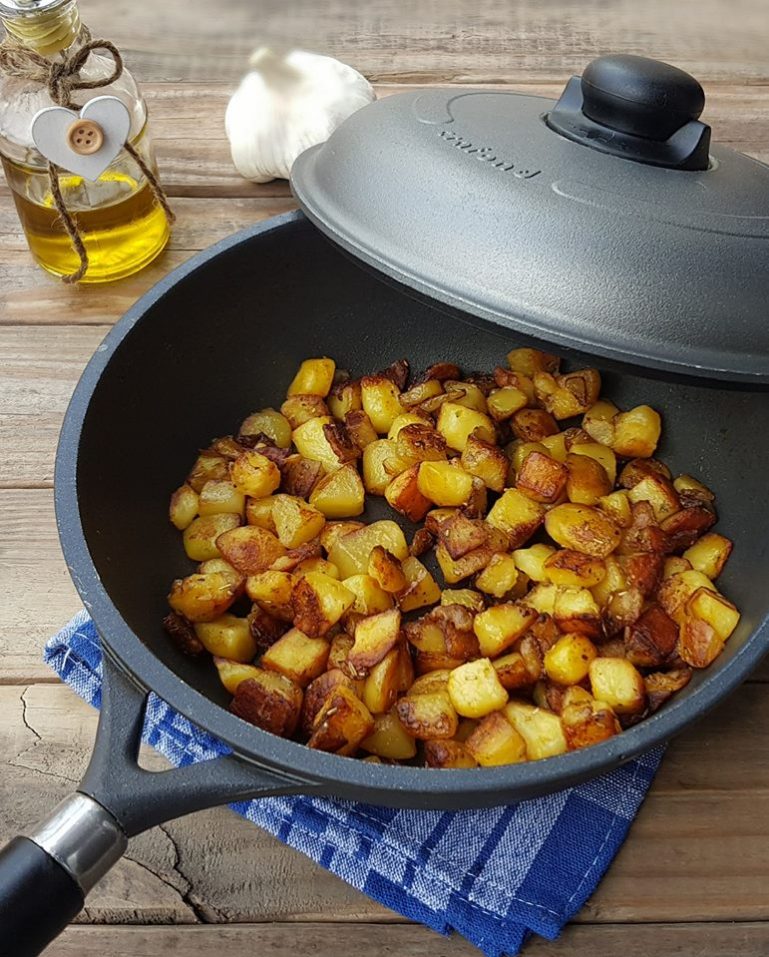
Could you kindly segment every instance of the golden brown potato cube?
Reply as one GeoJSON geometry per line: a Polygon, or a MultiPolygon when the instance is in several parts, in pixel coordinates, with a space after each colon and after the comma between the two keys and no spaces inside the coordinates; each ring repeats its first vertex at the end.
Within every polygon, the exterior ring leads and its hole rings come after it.
{"type": "Polygon", "coordinates": [[[284,415],[272,408],[266,408],[248,416],[242,423],[239,430],[239,436],[252,436],[265,435],[279,448],[289,448],[291,441],[291,434],[292,426],[289,421],[284,415]]]}
{"type": "Polygon", "coordinates": [[[483,596],[473,589],[445,589],[441,592],[440,605],[445,606],[457,604],[476,612],[483,611],[485,604],[483,596]]]}
{"type": "Polygon", "coordinates": [[[224,614],[211,621],[199,621],[194,624],[196,635],[203,645],[211,654],[237,662],[248,662],[252,661],[258,650],[250,631],[248,620],[229,614],[224,614]]]}
{"type": "Polygon", "coordinates": [[[516,488],[535,501],[546,504],[552,504],[560,498],[569,481],[569,472],[566,467],[549,456],[537,451],[532,451],[524,459],[521,466],[516,475],[516,488]]]}
{"type": "Polygon", "coordinates": [[[478,764],[461,741],[457,740],[427,740],[424,745],[425,766],[429,768],[449,768],[453,769],[470,768],[476,768],[478,764]]]}
{"type": "Polygon", "coordinates": [[[662,462],[653,458],[637,458],[628,462],[623,468],[619,476],[619,484],[625,489],[630,489],[643,479],[652,476],[658,476],[672,481],[672,475],[669,468],[662,462]]]}
{"type": "Polygon", "coordinates": [[[577,441],[570,444],[569,455],[580,455],[596,462],[602,467],[608,477],[609,485],[609,490],[606,494],[610,493],[615,484],[617,475],[617,459],[613,449],[596,442],[585,442],[577,441]]]}
{"type": "Polygon", "coordinates": [[[663,556],[653,553],[637,553],[639,554],[623,555],[618,559],[625,573],[629,585],[640,590],[645,597],[652,595],[660,584],[664,562],[663,556]]]}
{"type": "Polygon", "coordinates": [[[425,461],[420,464],[417,481],[418,490],[428,501],[440,506],[459,506],[467,502],[472,492],[472,476],[461,468],[456,468],[447,462],[425,461]]]}
{"type": "Polygon", "coordinates": [[[274,495],[260,498],[247,498],[245,514],[247,524],[263,528],[275,534],[275,527],[272,515],[272,510],[274,503],[274,495]]]}
{"type": "Polygon", "coordinates": [[[472,434],[468,438],[460,459],[462,467],[470,474],[482,480],[486,487],[496,492],[503,492],[508,474],[508,461],[503,451],[497,446],[472,434]]]}
{"type": "Polygon", "coordinates": [[[628,660],[637,667],[656,667],[664,663],[674,652],[678,638],[679,628],[658,604],[652,604],[644,611],[636,622],[625,629],[624,644],[628,660]]]}
{"type": "Polygon", "coordinates": [[[332,387],[328,397],[328,407],[331,414],[338,419],[343,419],[350,412],[362,409],[361,386],[360,381],[348,380],[339,383],[332,387]]]}
{"type": "Polygon", "coordinates": [[[216,540],[216,545],[221,556],[245,576],[255,575],[270,568],[275,561],[286,554],[286,549],[274,535],[265,529],[255,526],[244,526],[231,529],[220,533],[216,540]]]}
{"type": "Polygon", "coordinates": [[[229,463],[225,457],[213,451],[204,451],[197,458],[187,478],[187,483],[198,495],[206,481],[213,480],[227,480],[229,476],[229,463]]]}
{"type": "Polygon", "coordinates": [[[446,401],[441,405],[437,423],[437,429],[443,436],[448,446],[460,452],[464,451],[470,436],[473,435],[489,443],[494,443],[496,439],[496,432],[491,418],[484,413],[455,402],[446,401]]]}
{"type": "Polygon", "coordinates": [[[382,439],[370,443],[364,448],[362,462],[363,480],[366,491],[371,494],[384,495],[386,489],[394,477],[387,469],[387,463],[397,454],[397,447],[394,441],[382,439]]]}
{"type": "Polygon", "coordinates": [[[432,507],[432,502],[422,494],[419,489],[418,480],[420,465],[416,463],[394,478],[385,488],[384,495],[391,507],[414,523],[421,521],[432,507]]]}
{"type": "Polygon", "coordinates": [[[301,731],[306,736],[310,737],[316,716],[333,690],[342,684],[354,691],[354,681],[338,668],[333,668],[324,672],[315,679],[305,688],[301,716],[301,731]]]}
{"type": "Polygon", "coordinates": [[[512,554],[517,567],[522,572],[530,579],[535,582],[543,582],[549,579],[545,566],[547,561],[557,550],[551,546],[544,544],[537,544],[527,548],[515,550],[512,554]]]}
{"type": "Polygon", "coordinates": [[[364,486],[356,467],[351,464],[347,464],[321,478],[314,487],[309,498],[310,504],[327,518],[337,519],[361,515],[365,506],[365,493],[364,486]]]}
{"type": "Polygon", "coordinates": [[[530,442],[519,440],[514,440],[505,447],[505,452],[510,462],[513,473],[517,474],[522,468],[527,457],[535,451],[554,460],[556,460],[550,454],[546,445],[541,442],[530,442]]]}
{"type": "Polygon", "coordinates": [[[374,730],[375,720],[363,703],[350,688],[340,684],[332,690],[324,704],[316,716],[312,735],[307,743],[310,748],[346,755],[354,754],[362,742],[374,730]]]}
{"type": "Polygon", "coordinates": [[[476,383],[462,381],[446,380],[443,384],[449,402],[455,403],[485,414],[489,411],[485,393],[476,383]]]}
{"type": "Polygon", "coordinates": [[[701,669],[709,666],[721,653],[724,647],[724,642],[710,623],[694,616],[684,615],[680,627],[678,646],[678,654],[684,662],[694,668],[701,669]]]}
{"type": "Polygon", "coordinates": [[[612,493],[612,484],[604,467],[595,459],[587,455],[568,453],[566,463],[568,474],[566,485],[566,492],[569,502],[586,505],[596,505],[602,497],[612,493]]]}
{"type": "Polygon", "coordinates": [[[356,623],[354,643],[347,656],[347,672],[357,677],[363,677],[391,651],[399,641],[401,633],[401,614],[399,609],[395,608],[366,617],[356,623]]]}
{"type": "Polygon", "coordinates": [[[343,581],[346,588],[354,594],[354,601],[349,611],[366,616],[372,615],[392,608],[394,604],[393,597],[384,590],[374,578],[366,574],[352,575],[343,581]]]}
{"type": "Polygon", "coordinates": [[[689,475],[684,474],[675,478],[673,483],[676,490],[682,496],[688,493],[694,493],[704,501],[713,503],[715,499],[714,493],[698,480],[689,475]]]}
{"type": "Polygon", "coordinates": [[[272,515],[278,539],[286,547],[292,549],[311,541],[319,535],[325,523],[325,516],[316,508],[297,497],[281,494],[274,496],[272,515]]]}
{"type": "Polygon", "coordinates": [[[308,459],[320,462],[326,472],[332,472],[342,467],[348,460],[346,449],[341,456],[329,440],[324,427],[335,425],[334,419],[327,415],[309,419],[296,428],[292,434],[293,442],[299,454],[308,459]]]}
{"type": "Polygon", "coordinates": [[[526,746],[526,752],[528,760],[538,760],[567,752],[567,742],[560,719],[557,715],[522,701],[512,700],[504,708],[504,716],[523,739],[526,746]]]}
{"type": "Polygon", "coordinates": [[[294,627],[288,631],[265,651],[259,663],[264,668],[281,673],[303,688],[324,672],[329,655],[329,644],[325,639],[309,637],[294,627]]]}
{"type": "Polygon", "coordinates": [[[618,490],[600,498],[597,503],[598,507],[617,525],[621,528],[628,528],[632,523],[632,512],[628,494],[625,490],[618,490]]]}
{"type": "Polygon", "coordinates": [[[388,760],[407,761],[415,757],[417,749],[414,738],[407,732],[394,713],[374,715],[374,727],[370,734],[360,742],[360,747],[371,754],[388,760]]]}
{"type": "Polygon", "coordinates": [[[223,686],[230,694],[234,695],[241,682],[253,678],[258,678],[260,669],[253,665],[229,660],[218,656],[214,656],[214,663],[223,686]]]}
{"type": "Polygon", "coordinates": [[[339,581],[321,573],[308,573],[295,586],[292,597],[292,605],[294,613],[294,625],[310,637],[319,638],[326,634],[352,605],[355,599],[355,595],[339,581]]]}
{"type": "Polygon", "coordinates": [[[399,560],[381,545],[375,545],[370,552],[368,566],[368,573],[379,585],[385,591],[389,593],[400,592],[408,583],[399,560]]]}
{"type": "Polygon", "coordinates": [[[200,493],[198,512],[202,516],[221,514],[235,514],[243,518],[245,508],[245,495],[230,481],[213,480],[205,483],[200,493]]]}
{"type": "Polygon", "coordinates": [[[169,506],[169,519],[178,530],[183,531],[188,527],[198,514],[199,500],[198,493],[189,485],[185,483],[172,494],[169,506]]]}
{"type": "Polygon", "coordinates": [[[321,546],[329,553],[338,539],[351,532],[360,530],[365,527],[365,523],[358,521],[328,521],[319,535],[321,546]]]}
{"type": "Polygon", "coordinates": [[[219,573],[223,574],[236,590],[236,594],[238,597],[243,594],[245,587],[245,577],[232,566],[222,558],[215,558],[202,563],[197,568],[198,574],[205,575],[212,573],[219,573]]]}
{"type": "Polygon", "coordinates": [[[515,386],[505,386],[492,392],[487,399],[488,412],[495,421],[503,421],[510,418],[514,413],[527,406],[529,400],[526,394],[515,386]]]}
{"type": "Polygon", "coordinates": [[[686,605],[690,598],[701,588],[715,592],[715,587],[707,576],[696,570],[692,569],[675,574],[663,580],[658,590],[657,599],[664,610],[677,624],[681,625],[686,611],[686,605]]]}
{"type": "Polygon", "coordinates": [[[344,423],[351,440],[361,451],[365,451],[366,448],[373,443],[379,441],[377,433],[367,414],[362,409],[349,412],[345,415],[344,423]]]}
{"type": "Polygon", "coordinates": [[[364,682],[362,700],[370,712],[375,715],[389,712],[398,695],[398,689],[401,647],[393,647],[382,660],[372,667],[364,682]]]}
{"type": "Polygon", "coordinates": [[[457,560],[452,559],[443,545],[438,544],[435,550],[436,559],[447,584],[454,584],[482,570],[488,563],[496,552],[490,546],[484,546],[473,550],[457,560]]]}
{"type": "Polygon", "coordinates": [[[268,570],[248,577],[245,584],[246,592],[252,600],[278,605],[289,605],[296,582],[295,576],[288,572],[272,570],[268,570]]]}
{"type": "Polygon", "coordinates": [[[664,672],[659,672],[646,675],[644,679],[648,703],[648,712],[654,713],[675,693],[687,685],[692,675],[692,670],[688,667],[683,667],[664,672]]]}
{"type": "Polygon", "coordinates": [[[367,574],[369,556],[372,549],[377,545],[381,545],[402,562],[409,554],[407,543],[402,531],[394,521],[382,520],[368,525],[339,537],[332,546],[328,554],[329,561],[336,565],[343,579],[355,574],[367,574]]]}
{"type": "Polygon", "coordinates": [[[597,558],[605,558],[613,552],[620,543],[621,533],[617,525],[600,510],[590,506],[568,503],[553,507],[545,517],[545,527],[547,532],[555,542],[565,548],[572,549],[597,558]]]}
{"type": "Polygon", "coordinates": [[[626,659],[611,657],[597,657],[590,663],[589,675],[592,692],[595,698],[606,703],[616,714],[635,714],[643,711],[646,703],[645,687],[642,676],[631,662],[626,659]]]}
{"type": "Polygon", "coordinates": [[[336,369],[335,363],[332,359],[324,357],[307,359],[302,362],[299,369],[286,392],[288,396],[313,394],[323,397],[327,396],[332,386],[336,369]]]}
{"type": "Polygon", "coordinates": [[[434,427],[432,420],[405,424],[398,431],[395,439],[398,457],[402,460],[405,466],[417,464],[423,461],[445,461],[447,456],[447,444],[445,438],[434,427]]]}
{"type": "Polygon", "coordinates": [[[230,478],[235,487],[245,495],[254,498],[262,498],[270,495],[279,487],[281,480],[281,472],[276,464],[256,450],[248,450],[237,457],[230,465],[230,478]]]}
{"type": "Polygon", "coordinates": [[[433,422],[430,417],[420,412],[403,412],[396,417],[391,426],[387,434],[388,440],[397,440],[400,431],[407,426],[412,425],[418,425],[429,428],[433,432],[433,422]]]}
{"type": "Polygon", "coordinates": [[[709,579],[714,580],[719,576],[730,555],[733,548],[733,543],[722,535],[715,533],[706,533],[698,541],[684,552],[683,559],[688,560],[692,567],[706,575],[709,579]]]}
{"type": "Polygon", "coordinates": [[[642,405],[626,412],[617,414],[614,420],[614,435],[612,443],[613,450],[619,455],[629,458],[648,458],[653,456],[658,444],[661,433],[661,418],[655,410],[648,406],[642,405]]]}
{"type": "Polygon", "coordinates": [[[281,407],[281,413],[288,422],[292,430],[294,430],[312,418],[329,417],[329,409],[321,395],[307,394],[297,394],[288,397],[281,407]]]}
{"type": "Polygon", "coordinates": [[[347,674],[350,670],[347,666],[348,655],[354,644],[354,637],[346,632],[339,632],[332,636],[328,663],[327,666],[329,670],[334,669],[340,669],[347,674]]]}
{"type": "Polygon", "coordinates": [[[512,652],[495,659],[493,665],[500,683],[508,691],[532,685],[532,680],[522,655],[518,652],[512,652]]]}
{"type": "Polygon", "coordinates": [[[409,694],[398,700],[395,706],[395,712],[401,724],[411,736],[420,740],[453,738],[458,728],[458,718],[447,692],[442,690],[414,695],[409,694]]]}
{"type": "Polygon", "coordinates": [[[640,618],[644,605],[644,598],[639,589],[630,587],[623,591],[618,591],[611,594],[603,609],[603,629],[606,636],[610,637],[616,635],[624,629],[632,625],[640,618]]]}
{"type": "Polygon", "coordinates": [[[526,632],[537,617],[537,612],[526,605],[519,603],[506,603],[493,606],[476,615],[473,624],[474,633],[478,639],[481,654],[490,658],[495,658],[506,650],[526,632]]]}
{"type": "Polygon", "coordinates": [[[364,376],[361,380],[361,398],[362,406],[375,430],[380,434],[387,434],[393,422],[403,410],[399,399],[400,391],[393,381],[385,375],[380,374],[371,376],[364,376]]]}
{"type": "Polygon", "coordinates": [[[489,527],[482,521],[467,518],[462,512],[457,512],[439,524],[438,533],[438,540],[454,561],[459,559],[470,552],[487,544],[489,539],[489,527]]]}
{"type": "Polygon", "coordinates": [[[557,434],[559,430],[558,424],[550,413],[542,409],[530,409],[526,408],[519,411],[511,417],[510,422],[514,436],[518,439],[525,442],[541,442],[545,437],[557,434]]]}
{"type": "Polygon", "coordinates": [[[661,530],[665,543],[664,552],[674,552],[691,547],[703,533],[707,532],[717,520],[716,512],[710,503],[702,503],[693,504],[682,499],[683,508],[664,519],[660,524],[661,530]]]}
{"type": "Polygon", "coordinates": [[[664,580],[682,572],[692,570],[692,565],[686,558],[679,556],[670,556],[664,559],[663,569],[661,578],[664,580]]]}
{"type": "Polygon", "coordinates": [[[585,369],[556,377],[546,372],[537,372],[533,378],[536,397],[542,406],[558,420],[567,419],[588,411],[598,399],[601,385],[600,375],[596,369],[585,369]]]}
{"type": "Polygon", "coordinates": [[[559,587],[555,597],[553,612],[553,617],[558,627],[561,631],[570,633],[577,632],[592,638],[597,638],[601,636],[601,612],[590,590],[586,588],[575,588],[559,587]]]}
{"type": "Polygon", "coordinates": [[[447,684],[447,692],[457,713],[465,717],[480,718],[500,709],[507,703],[508,695],[501,683],[492,663],[487,657],[463,664],[450,672],[447,684]]]}
{"type": "Polygon", "coordinates": [[[429,400],[442,395],[443,391],[442,382],[435,378],[429,378],[424,381],[415,384],[409,389],[401,394],[400,401],[403,408],[408,409],[414,408],[421,405],[429,400]]]}
{"type": "Polygon", "coordinates": [[[416,696],[422,694],[430,694],[438,692],[446,692],[448,679],[451,669],[439,669],[428,672],[417,678],[408,689],[409,696],[416,696]]]}
{"type": "Polygon", "coordinates": [[[605,446],[611,446],[614,439],[614,419],[620,411],[612,402],[601,400],[595,403],[586,412],[583,418],[582,427],[591,437],[594,441],[605,446]]]}
{"type": "Polygon", "coordinates": [[[186,554],[193,561],[201,562],[220,557],[221,553],[218,540],[222,534],[230,530],[237,529],[241,521],[239,514],[220,514],[203,516],[195,519],[187,526],[183,533],[183,543],[186,554]]]}
{"type": "Polygon", "coordinates": [[[265,730],[283,737],[290,737],[297,726],[302,706],[302,690],[283,675],[258,668],[258,675],[239,683],[230,708],[235,715],[265,730]]]}
{"type": "Polygon", "coordinates": [[[545,579],[559,586],[578,588],[591,588],[603,580],[606,574],[606,561],[571,549],[562,549],[557,551],[553,551],[545,561],[543,567],[545,579]]]}
{"type": "Polygon", "coordinates": [[[686,602],[686,613],[708,623],[722,641],[726,641],[735,630],[740,620],[741,615],[737,608],[721,594],[712,590],[700,587],[686,602]]]}
{"type": "Polygon", "coordinates": [[[236,586],[222,573],[193,574],[183,579],[173,581],[168,599],[169,604],[173,610],[191,622],[212,621],[225,613],[236,599],[236,586]]]}
{"type": "Polygon", "coordinates": [[[534,501],[517,489],[508,489],[500,497],[491,508],[486,519],[487,523],[493,527],[499,529],[508,535],[511,548],[517,549],[526,542],[542,523],[545,516],[545,510],[542,505],[534,501]]]}
{"type": "Polygon", "coordinates": [[[512,555],[499,553],[494,555],[484,569],[476,578],[475,585],[480,591],[501,599],[511,591],[516,584],[518,577],[518,570],[512,555]]]}
{"type": "MultiPolygon", "coordinates": [[[[620,732],[621,728],[614,713],[605,702],[592,700],[588,694],[586,700],[577,700],[567,703],[566,698],[560,715],[560,719],[569,750],[575,750],[597,744],[614,736],[620,732]]],[[[569,692],[585,692],[579,688],[569,688],[569,692]]]]}
{"type": "Polygon", "coordinates": [[[553,374],[559,373],[560,359],[556,356],[531,348],[522,347],[513,350],[507,354],[508,364],[511,370],[532,377],[538,372],[549,372],[553,374]]]}
{"type": "Polygon", "coordinates": [[[481,766],[496,766],[523,762],[527,760],[525,740],[500,711],[498,711],[486,716],[471,734],[465,743],[466,749],[481,766]]]}
{"type": "Polygon", "coordinates": [[[552,616],[555,609],[555,602],[559,587],[547,582],[537,584],[524,596],[523,601],[527,607],[535,610],[538,615],[547,615],[552,616]]]}
{"type": "Polygon", "coordinates": [[[407,583],[404,589],[398,594],[397,599],[400,607],[403,612],[411,611],[438,602],[440,598],[440,588],[435,580],[426,567],[416,557],[409,556],[402,561],[402,569],[407,583]]]}
{"type": "Polygon", "coordinates": [[[651,504],[655,518],[659,522],[678,511],[681,506],[679,498],[671,481],[660,475],[647,475],[635,484],[628,492],[629,501],[634,504],[643,501],[647,501],[651,504]]]}
{"type": "Polygon", "coordinates": [[[587,676],[591,662],[596,658],[598,653],[596,648],[586,635],[578,633],[569,633],[564,635],[550,648],[546,652],[544,658],[544,667],[548,677],[553,681],[562,685],[569,685],[578,684],[587,676]]]}

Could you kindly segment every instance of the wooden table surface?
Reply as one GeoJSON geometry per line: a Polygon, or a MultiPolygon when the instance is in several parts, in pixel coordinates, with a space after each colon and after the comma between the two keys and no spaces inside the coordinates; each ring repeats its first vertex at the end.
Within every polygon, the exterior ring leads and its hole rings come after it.
{"type": "MultiPolygon", "coordinates": [[[[260,42],[298,44],[343,58],[377,82],[380,95],[411,83],[494,83],[552,95],[593,56],[607,51],[643,53],[670,60],[700,76],[708,96],[707,116],[717,139],[769,162],[769,21],[764,0],[645,0],[431,0],[329,0],[226,0],[214,14],[205,0],[134,1],[82,0],[82,12],[96,34],[109,36],[122,47],[149,100],[163,181],[174,199],[178,221],[168,252],[143,274],[118,284],[82,289],[66,288],[36,269],[27,251],[8,191],[0,185],[0,791],[0,840],[42,816],[77,783],[86,763],[97,717],[41,664],[42,643],[79,608],[57,541],[52,500],[54,450],[62,416],[78,375],[110,326],[155,281],[190,255],[243,226],[294,207],[285,181],[258,187],[239,179],[230,161],[222,124],[227,98],[251,49],[260,42]]],[[[721,709],[673,744],[628,840],[599,889],[558,943],[534,942],[526,950],[533,957],[615,957],[620,953],[766,957],[769,946],[769,667],[766,663],[721,709]]],[[[91,895],[81,919],[50,949],[51,957],[148,957],[156,955],[333,955],[364,951],[371,957],[395,953],[456,957],[478,953],[461,939],[445,940],[381,907],[228,811],[219,808],[162,826],[132,841],[127,856],[91,895]]]]}

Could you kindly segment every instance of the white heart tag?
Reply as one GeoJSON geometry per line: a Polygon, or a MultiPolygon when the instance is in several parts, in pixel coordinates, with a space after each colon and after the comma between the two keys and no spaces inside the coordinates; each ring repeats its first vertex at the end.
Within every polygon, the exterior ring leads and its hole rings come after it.
{"type": "Polygon", "coordinates": [[[120,99],[112,96],[99,96],[88,101],[78,113],[62,107],[51,107],[40,110],[33,119],[31,129],[32,139],[41,154],[56,165],[91,181],[96,181],[118,154],[125,144],[129,132],[131,119],[128,109],[120,99]],[[104,140],[98,149],[88,154],[76,152],[68,141],[69,130],[78,119],[93,121],[101,130],[104,140]]]}

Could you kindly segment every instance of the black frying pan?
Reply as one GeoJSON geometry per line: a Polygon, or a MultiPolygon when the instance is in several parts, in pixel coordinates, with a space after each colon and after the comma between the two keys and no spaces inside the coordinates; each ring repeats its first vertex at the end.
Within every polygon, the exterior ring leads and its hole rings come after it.
{"type": "Polygon", "coordinates": [[[417,302],[358,267],[327,242],[299,212],[267,221],[202,253],[157,285],[117,324],[89,364],[75,392],[62,431],[56,470],[56,506],[61,539],[72,577],[103,638],[105,653],[104,701],[93,758],[78,791],[28,837],[16,838],[0,855],[0,939],[14,957],[36,955],[82,907],[84,895],[125,850],[126,839],[170,818],[238,799],[289,793],[311,793],[393,806],[448,809],[499,805],[561,789],[611,769],[675,734],[726,696],[758,664],[769,639],[769,555],[762,513],[769,462],[769,393],[734,392],[606,372],[605,392],[625,408],[645,401],[664,412],[666,427],[662,455],[674,469],[700,475],[716,493],[725,531],[737,544],[723,579],[724,590],[743,611],[742,623],[718,661],[650,719],[598,746],[537,762],[490,769],[444,771],[376,765],[315,751],[252,727],[227,711],[228,698],[210,662],[182,657],[161,628],[170,578],[186,572],[178,534],[167,521],[167,496],[190,467],[191,451],[233,428],[249,412],[279,400],[303,357],[328,354],[357,375],[407,355],[416,370],[438,359],[455,360],[466,370],[493,368],[514,344],[509,333],[417,302]],[[163,773],[144,772],[136,763],[146,695],[151,690],[204,729],[231,745],[235,756],[163,773]]]}

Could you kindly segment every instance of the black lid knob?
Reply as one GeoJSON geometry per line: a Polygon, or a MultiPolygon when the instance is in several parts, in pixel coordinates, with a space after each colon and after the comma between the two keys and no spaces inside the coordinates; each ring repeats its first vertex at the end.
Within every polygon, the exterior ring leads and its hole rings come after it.
{"type": "Polygon", "coordinates": [[[668,64],[648,58],[630,55],[610,55],[597,58],[586,67],[581,80],[583,99],[582,112],[597,123],[622,132],[659,141],[666,140],[689,121],[699,119],[705,104],[704,92],[698,81],[686,72],[668,64]]]}
{"type": "Polygon", "coordinates": [[[710,127],[698,121],[706,102],[704,92],[697,80],[682,70],[662,62],[638,56],[620,54],[598,57],[587,66],[582,77],[572,77],[558,102],[547,117],[547,123],[555,131],[590,148],[636,162],[684,170],[706,170],[709,164],[710,127]]]}

